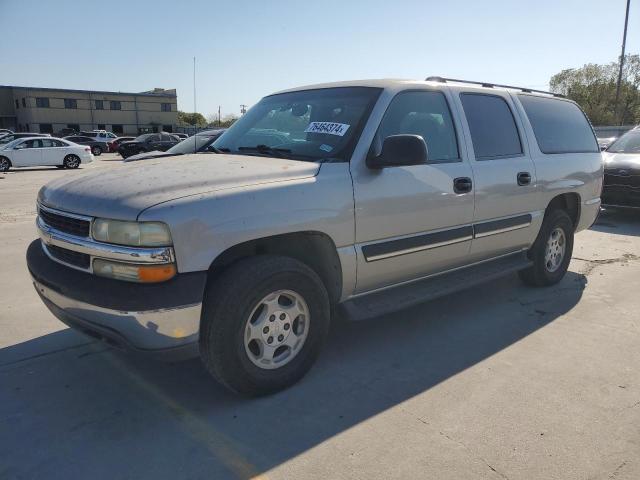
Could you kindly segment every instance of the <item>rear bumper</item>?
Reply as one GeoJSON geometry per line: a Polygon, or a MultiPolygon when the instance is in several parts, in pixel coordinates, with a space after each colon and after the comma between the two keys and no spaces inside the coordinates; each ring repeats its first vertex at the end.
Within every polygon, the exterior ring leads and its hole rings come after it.
{"type": "Polygon", "coordinates": [[[28,247],[27,262],[36,290],[49,310],[64,323],[86,334],[106,341],[110,344],[126,349],[159,354],[175,354],[179,356],[196,355],[203,295],[206,279],[206,271],[178,275],[168,282],[147,285],[124,282],[100,277],[63,266],[49,258],[42,249],[40,240],[36,240],[28,247]]]}
{"type": "Polygon", "coordinates": [[[576,232],[578,232],[590,228],[594,224],[598,217],[600,210],[601,202],[601,198],[595,198],[593,199],[587,200],[582,203],[580,211],[580,216],[578,224],[576,228],[576,232]]]}

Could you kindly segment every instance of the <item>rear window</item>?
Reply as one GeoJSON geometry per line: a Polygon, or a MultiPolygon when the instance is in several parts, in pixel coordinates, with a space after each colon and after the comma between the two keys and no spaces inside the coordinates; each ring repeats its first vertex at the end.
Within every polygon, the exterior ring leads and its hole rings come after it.
{"type": "Polygon", "coordinates": [[[522,155],[523,151],[518,131],[513,115],[509,106],[503,98],[495,95],[463,93],[461,99],[469,127],[476,159],[484,160],[522,155]]]}
{"type": "Polygon", "coordinates": [[[599,152],[597,141],[585,115],[577,105],[570,101],[529,95],[517,95],[530,121],[540,150],[545,154],[599,152]]]}

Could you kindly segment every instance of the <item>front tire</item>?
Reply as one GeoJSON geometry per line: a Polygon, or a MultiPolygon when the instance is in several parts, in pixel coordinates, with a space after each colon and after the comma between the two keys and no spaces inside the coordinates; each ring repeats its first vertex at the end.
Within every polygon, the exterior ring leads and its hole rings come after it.
{"type": "Polygon", "coordinates": [[[77,169],[80,165],[81,162],[79,157],[75,155],[69,154],[71,155],[68,155],[64,158],[63,163],[64,168],[71,169],[77,169]]]}
{"type": "Polygon", "coordinates": [[[0,172],[6,172],[10,169],[12,165],[10,160],[6,157],[2,156],[0,156],[0,172]]]}
{"type": "Polygon", "coordinates": [[[553,285],[559,282],[565,275],[571,259],[574,239],[574,224],[565,210],[554,210],[546,214],[540,231],[537,238],[529,252],[529,257],[533,262],[533,266],[519,272],[521,280],[528,285],[541,287],[553,285]]]}
{"type": "Polygon", "coordinates": [[[202,359],[209,372],[220,382],[235,392],[250,396],[265,395],[291,386],[304,376],[317,358],[327,336],[330,319],[329,295],[318,275],[303,263],[288,257],[272,255],[262,255],[239,260],[206,288],[200,337],[200,350],[202,359]]]}

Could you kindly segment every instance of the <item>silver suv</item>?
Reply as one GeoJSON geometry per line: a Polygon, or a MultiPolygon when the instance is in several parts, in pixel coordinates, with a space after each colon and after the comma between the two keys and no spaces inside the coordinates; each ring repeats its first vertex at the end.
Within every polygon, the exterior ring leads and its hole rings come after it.
{"type": "Polygon", "coordinates": [[[213,376],[234,391],[257,396],[284,388],[300,379],[318,356],[334,314],[366,319],[516,271],[525,283],[535,286],[554,285],[564,277],[572,254],[574,233],[590,227],[599,212],[603,173],[602,159],[593,130],[581,109],[573,102],[546,92],[437,78],[420,81],[374,80],[317,85],[285,91],[265,97],[215,142],[213,152],[152,160],[53,181],[39,191],[37,226],[41,236],[28,248],[27,261],[36,289],[49,309],[64,323],[115,345],[165,355],[199,354],[213,376]]]}

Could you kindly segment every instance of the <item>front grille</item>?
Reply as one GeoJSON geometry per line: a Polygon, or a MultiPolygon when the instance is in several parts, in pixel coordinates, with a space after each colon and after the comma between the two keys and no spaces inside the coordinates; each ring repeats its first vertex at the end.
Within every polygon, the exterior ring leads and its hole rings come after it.
{"type": "Polygon", "coordinates": [[[88,269],[90,265],[90,256],[86,254],[51,245],[47,245],[46,248],[49,252],[51,256],[60,261],[84,269],[88,269]]]}
{"type": "Polygon", "coordinates": [[[90,230],[90,222],[87,220],[78,219],[51,212],[43,209],[39,209],[39,215],[43,222],[49,226],[64,233],[81,237],[88,237],[90,230]]]}

